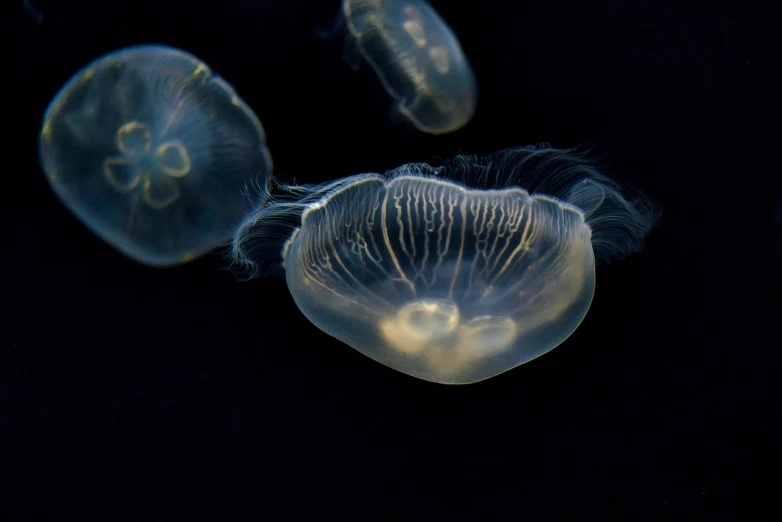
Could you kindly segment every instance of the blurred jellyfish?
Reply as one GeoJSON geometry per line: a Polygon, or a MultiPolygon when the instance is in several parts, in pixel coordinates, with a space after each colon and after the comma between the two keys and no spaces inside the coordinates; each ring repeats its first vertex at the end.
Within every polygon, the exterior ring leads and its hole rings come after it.
{"type": "Polygon", "coordinates": [[[48,182],[63,204],[97,235],[130,258],[151,266],[169,266],[186,262],[228,242],[248,210],[243,194],[246,184],[265,183],[273,168],[261,122],[230,86],[195,57],[180,50],[161,46],[130,47],[98,58],[72,77],[55,97],[45,112],[40,138],[40,160],[48,182]]]}
{"type": "Polygon", "coordinates": [[[318,186],[281,185],[282,196],[266,196],[270,202],[240,227],[233,244],[233,261],[254,277],[269,258],[273,235],[288,221],[290,234],[280,250],[287,283],[297,305],[315,326],[377,361],[411,376],[440,383],[461,384],[484,380],[529,361],[556,347],[575,331],[589,309],[595,288],[595,260],[610,260],[640,249],[658,214],[655,206],[640,193],[632,202],[624,197],[616,184],[597,171],[584,154],[571,150],[528,147],[498,152],[486,158],[459,156],[438,169],[422,163],[405,165],[384,174],[361,174],[318,186]]]}
{"type": "Polygon", "coordinates": [[[467,124],[474,114],[477,101],[477,84],[470,65],[451,29],[432,7],[422,0],[343,0],[337,26],[345,29],[345,59],[355,69],[358,65],[358,57],[365,59],[375,71],[384,88],[394,100],[391,109],[392,120],[403,119],[421,131],[432,134],[442,134],[455,131],[467,124]]]}
{"type": "Polygon", "coordinates": [[[28,14],[33,17],[35,21],[39,24],[43,22],[44,18],[43,14],[42,14],[30,0],[23,0],[23,7],[28,14]]]}

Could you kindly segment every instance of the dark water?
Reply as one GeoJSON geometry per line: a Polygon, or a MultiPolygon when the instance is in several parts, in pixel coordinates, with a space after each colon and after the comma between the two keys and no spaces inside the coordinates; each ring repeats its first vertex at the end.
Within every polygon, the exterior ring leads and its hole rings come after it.
{"type": "Polygon", "coordinates": [[[316,30],[330,25],[338,7],[334,2],[77,2],[33,2],[35,14],[20,4],[6,7],[5,114],[4,224],[0,374],[0,520],[305,520],[485,520],[778,521],[780,357],[771,329],[779,319],[771,206],[768,195],[778,195],[779,167],[757,143],[756,135],[773,108],[759,100],[758,64],[750,44],[756,17],[745,4],[707,1],[576,2],[430,1],[457,34],[474,68],[480,88],[478,111],[470,124],[456,133],[432,137],[388,121],[387,98],[366,66],[354,73],[340,59],[341,45],[316,38],[316,30]],[[643,252],[599,269],[596,296],[587,318],[571,338],[544,357],[483,383],[460,387],[437,386],[387,369],[319,331],[300,314],[281,279],[238,283],[214,255],[176,269],[156,270],[132,263],[92,235],[55,198],[39,169],[36,146],[43,111],[65,81],[92,59],[123,46],[158,42],[192,52],[230,82],[264,123],[277,174],[289,181],[314,182],[462,153],[482,153],[544,141],[561,148],[593,143],[610,162],[611,176],[644,192],[661,205],[663,216],[643,252]]]}

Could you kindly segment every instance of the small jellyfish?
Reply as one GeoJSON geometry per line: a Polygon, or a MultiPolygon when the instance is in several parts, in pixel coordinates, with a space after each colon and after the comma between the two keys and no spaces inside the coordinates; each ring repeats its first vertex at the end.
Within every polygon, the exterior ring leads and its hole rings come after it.
{"type": "Polygon", "coordinates": [[[395,100],[391,108],[392,118],[405,120],[421,131],[432,134],[442,134],[455,131],[467,124],[474,114],[477,101],[477,85],[472,69],[451,29],[432,7],[422,0],[343,0],[338,25],[346,28],[346,61],[355,62],[356,52],[372,66],[387,93],[395,100]]]}
{"type": "Polygon", "coordinates": [[[640,249],[659,212],[641,193],[631,200],[622,195],[617,185],[598,171],[585,153],[542,146],[507,150],[482,158],[461,155],[438,169],[422,163],[405,165],[384,174],[363,174],[316,186],[282,186],[282,195],[267,197],[268,203],[240,227],[234,240],[233,261],[256,276],[267,258],[275,230],[288,221],[291,233],[281,248],[281,259],[290,292],[304,315],[320,329],[375,360],[411,376],[439,383],[466,384],[490,378],[542,355],[566,340],[584,319],[594,295],[596,261],[618,258],[640,249]]]}
{"type": "Polygon", "coordinates": [[[30,0],[23,0],[23,8],[27,11],[29,15],[33,17],[35,21],[40,24],[44,21],[44,16],[36,7],[30,0]]]}
{"type": "Polygon", "coordinates": [[[229,241],[248,210],[243,192],[247,185],[266,182],[273,166],[261,122],[230,86],[193,55],[165,46],[139,46],[123,49],[99,58],[74,75],[57,94],[45,112],[40,138],[40,160],[48,182],[63,204],[89,229],[128,257],[150,266],[171,266],[189,261],[229,241]]]}

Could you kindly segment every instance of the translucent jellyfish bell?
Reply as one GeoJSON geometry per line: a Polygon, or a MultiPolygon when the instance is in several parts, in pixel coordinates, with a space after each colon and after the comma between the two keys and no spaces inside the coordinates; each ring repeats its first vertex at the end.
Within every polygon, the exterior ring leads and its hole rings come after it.
{"type": "Polygon", "coordinates": [[[161,46],[141,46],[128,48],[100,57],[73,76],[53,99],[44,116],[40,139],[40,160],[47,179],[62,203],[99,237],[134,260],[154,267],[185,263],[228,241],[247,212],[243,191],[248,184],[265,183],[273,168],[261,123],[249,107],[238,97],[233,88],[195,57],[180,50],[161,46]]]}
{"type": "Polygon", "coordinates": [[[485,158],[461,156],[436,170],[426,164],[408,164],[382,175],[365,173],[320,186],[282,186],[283,196],[270,198],[270,203],[242,225],[234,241],[233,259],[255,274],[267,257],[270,233],[288,218],[295,227],[281,250],[288,287],[299,308],[318,328],[387,366],[419,378],[440,383],[459,384],[484,380],[534,359],[562,343],[584,319],[594,295],[596,259],[612,259],[639,249],[658,214],[653,204],[641,196],[631,202],[580,153],[573,151],[531,147],[504,151],[485,158]]]}
{"type": "Polygon", "coordinates": [[[346,29],[346,60],[355,62],[355,51],[371,65],[385,89],[394,100],[391,111],[393,119],[400,117],[421,131],[432,134],[442,134],[454,131],[466,125],[474,114],[477,101],[477,85],[472,69],[457,39],[450,28],[431,6],[423,0],[343,0],[340,22],[346,29]]]}

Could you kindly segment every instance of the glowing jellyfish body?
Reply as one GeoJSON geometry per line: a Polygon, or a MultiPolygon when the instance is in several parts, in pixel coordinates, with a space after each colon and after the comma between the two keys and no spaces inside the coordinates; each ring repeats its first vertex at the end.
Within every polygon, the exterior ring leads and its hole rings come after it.
{"type": "Polygon", "coordinates": [[[294,200],[277,199],[242,225],[234,242],[234,260],[254,269],[262,259],[269,224],[279,224],[281,215],[301,218],[281,251],[287,282],[297,306],[318,328],[387,366],[419,378],[442,383],[471,383],[492,377],[535,358],[557,346],[575,331],[588,311],[595,289],[595,259],[619,257],[640,247],[655,218],[654,206],[642,197],[633,204],[623,197],[614,183],[600,174],[575,152],[552,149],[525,148],[501,152],[484,159],[461,156],[438,170],[423,164],[409,164],[382,175],[365,174],[314,187],[284,187],[294,200]],[[462,182],[492,179],[507,182],[490,184],[489,189],[472,189],[462,182]],[[527,181],[553,195],[530,193],[514,184],[527,181]]]}
{"type": "Polygon", "coordinates": [[[452,31],[439,15],[424,0],[343,0],[341,15],[348,30],[347,40],[373,68],[385,89],[395,101],[391,109],[394,117],[400,116],[421,131],[433,134],[441,134],[454,131],[466,125],[473,115],[477,101],[477,86],[471,67],[452,31]]]}
{"type": "Polygon", "coordinates": [[[124,49],[98,58],[71,78],[55,97],[45,113],[40,138],[40,160],[48,182],[63,204],[99,237],[134,260],[152,266],[176,265],[199,256],[227,241],[248,212],[242,192],[246,184],[265,180],[273,168],[261,123],[227,83],[196,58],[180,50],[161,46],[141,46],[124,49]]]}

